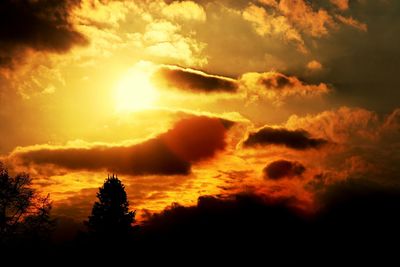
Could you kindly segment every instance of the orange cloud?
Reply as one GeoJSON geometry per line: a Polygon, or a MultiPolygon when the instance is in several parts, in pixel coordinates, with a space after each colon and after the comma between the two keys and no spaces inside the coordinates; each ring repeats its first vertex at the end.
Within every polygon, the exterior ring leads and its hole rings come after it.
{"type": "Polygon", "coordinates": [[[289,42],[292,42],[297,45],[299,51],[300,51],[306,54],[307,50],[304,45],[304,41],[302,37],[298,31],[291,25],[285,16],[276,16],[272,14],[268,14],[266,10],[251,3],[247,8],[243,10],[242,15],[244,19],[252,23],[257,33],[262,36],[272,36],[276,35],[281,36],[282,39],[289,42]]]}
{"type": "Polygon", "coordinates": [[[298,96],[303,97],[314,97],[321,96],[328,93],[330,89],[324,82],[317,85],[309,84],[304,83],[294,76],[289,76],[276,72],[267,72],[265,73],[246,73],[240,78],[240,82],[244,85],[247,94],[251,97],[257,96],[260,97],[264,96],[274,101],[275,104],[281,104],[286,98],[298,96]]]}
{"type": "Polygon", "coordinates": [[[308,115],[303,117],[293,116],[286,122],[285,126],[291,129],[303,128],[318,138],[323,138],[336,144],[324,156],[313,160],[323,166],[321,169],[325,181],[334,181],[357,177],[358,178],[372,179],[378,182],[386,182],[391,183],[393,179],[399,175],[400,171],[396,163],[400,158],[397,152],[400,142],[400,125],[392,122],[397,121],[398,115],[398,111],[396,110],[385,118],[381,120],[376,113],[360,108],[354,108],[342,107],[336,110],[327,111],[314,115],[308,115]]]}
{"type": "Polygon", "coordinates": [[[279,9],[290,21],[300,29],[306,33],[312,36],[316,37],[320,37],[329,34],[329,28],[335,27],[335,23],[330,14],[325,10],[321,8],[317,11],[314,11],[312,7],[306,1],[300,0],[296,1],[288,0],[281,0],[279,3],[279,9]]]}
{"type": "Polygon", "coordinates": [[[376,113],[360,108],[353,108],[343,107],[336,110],[325,111],[318,114],[302,116],[292,116],[287,122],[280,125],[281,128],[266,126],[257,131],[250,133],[243,143],[245,148],[236,152],[250,165],[256,170],[255,177],[240,181],[241,187],[237,185],[234,192],[238,192],[238,189],[251,188],[258,194],[266,194],[272,197],[292,197],[306,207],[312,207],[315,203],[317,194],[322,193],[333,184],[350,179],[357,179],[370,180],[380,184],[391,184],[396,183],[400,170],[397,163],[400,159],[398,151],[400,144],[400,112],[396,110],[381,119],[376,113]],[[305,149],[312,148],[315,143],[319,147],[324,145],[327,149],[305,149]],[[257,170],[261,173],[257,180],[257,170]],[[299,177],[302,179],[283,179],[299,177]],[[266,167],[265,162],[270,162],[266,167]],[[298,144],[306,144],[299,147],[298,144]]]}
{"type": "Polygon", "coordinates": [[[336,18],[342,23],[355,28],[361,31],[366,32],[367,32],[368,28],[367,24],[365,23],[363,23],[357,20],[352,17],[345,17],[341,15],[336,15],[336,18]]]}
{"type": "MultiPolygon", "coordinates": [[[[317,3],[313,3],[303,0],[279,0],[258,0],[258,5],[251,3],[242,11],[242,16],[245,20],[250,21],[258,34],[262,36],[279,35],[283,36],[283,39],[296,44],[300,52],[307,53],[308,49],[303,37],[308,36],[319,38],[329,35],[331,31],[338,30],[338,22],[354,27],[362,31],[367,31],[367,25],[351,17],[347,17],[337,14],[337,10],[327,9],[323,7],[318,7],[317,3]]],[[[345,11],[349,9],[349,0],[329,0],[340,11],[345,11]]]]}
{"type": "Polygon", "coordinates": [[[285,126],[290,129],[295,129],[302,128],[314,135],[338,143],[346,143],[362,139],[373,140],[378,134],[376,130],[379,128],[379,121],[376,113],[363,109],[359,108],[342,107],[336,110],[326,111],[316,115],[308,115],[304,117],[300,117],[296,115],[291,116],[286,123],[285,126]]]}
{"type": "Polygon", "coordinates": [[[307,63],[307,68],[310,70],[314,71],[321,70],[323,67],[321,63],[315,60],[313,60],[307,63]]]}
{"type": "Polygon", "coordinates": [[[396,108],[392,113],[387,116],[383,125],[382,126],[382,131],[387,132],[391,132],[395,133],[400,131],[400,108],[396,108]]]}
{"type": "Polygon", "coordinates": [[[349,7],[349,0],[331,0],[329,1],[339,9],[342,11],[344,11],[348,9],[349,7]]]}

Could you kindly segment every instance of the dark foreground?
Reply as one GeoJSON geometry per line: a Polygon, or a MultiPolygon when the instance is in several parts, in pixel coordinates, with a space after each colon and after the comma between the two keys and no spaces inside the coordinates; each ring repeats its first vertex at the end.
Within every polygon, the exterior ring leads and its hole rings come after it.
{"type": "Polygon", "coordinates": [[[311,215],[300,212],[290,207],[290,200],[269,201],[254,195],[239,195],[223,200],[212,197],[201,197],[195,207],[172,206],[161,213],[153,216],[143,225],[135,227],[132,233],[119,236],[115,234],[97,236],[81,233],[72,241],[55,243],[51,241],[36,243],[25,242],[13,244],[3,248],[3,259],[13,259],[13,262],[37,262],[44,265],[55,265],[63,263],[77,264],[82,261],[102,263],[111,262],[130,262],[134,265],[143,262],[148,264],[159,262],[166,264],[182,263],[188,266],[196,264],[231,263],[243,262],[247,266],[259,266],[296,265],[305,264],[315,266],[359,266],[365,264],[380,266],[397,266],[400,262],[400,190],[380,186],[370,183],[350,182],[339,184],[321,197],[322,208],[318,213],[311,215]]]}

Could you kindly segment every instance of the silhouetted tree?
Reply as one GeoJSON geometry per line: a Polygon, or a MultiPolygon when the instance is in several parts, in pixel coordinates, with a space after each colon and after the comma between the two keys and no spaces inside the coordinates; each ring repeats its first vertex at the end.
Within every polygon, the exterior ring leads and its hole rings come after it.
{"type": "Polygon", "coordinates": [[[132,231],[132,225],[134,222],[135,212],[129,211],[129,203],[127,199],[127,195],[123,183],[114,175],[107,178],[97,194],[98,201],[95,202],[92,209],[92,213],[89,217],[88,221],[85,222],[88,228],[90,234],[96,235],[100,237],[113,238],[119,238],[128,236],[132,231]]]}
{"type": "Polygon", "coordinates": [[[27,173],[20,173],[12,177],[8,171],[0,161],[0,238],[2,245],[11,243],[39,241],[49,237],[54,225],[54,221],[50,217],[51,204],[49,196],[42,197],[31,187],[32,180],[27,173]]]}

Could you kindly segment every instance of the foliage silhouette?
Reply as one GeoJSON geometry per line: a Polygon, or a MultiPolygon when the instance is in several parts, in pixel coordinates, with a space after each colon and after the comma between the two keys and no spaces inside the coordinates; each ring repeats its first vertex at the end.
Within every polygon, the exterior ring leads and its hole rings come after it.
{"type": "Polygon", "coordinates": [[[11,176],[8,171],[0,161],[0,245],[16,245],[43,242],[49,239],[54,226],[54,220],[50,219],[51,204],[49,195],[42,197],[31,187],[32,180],[27,173],[21,173],[11,176]]]}
{"type": "Polygon", "coordinates": [[[135,220],[135,212],[129,210],[129,204],[124,186],[117,176],[112,175],[107,178],[97,194],[98,201],[94,203],[91,214],[85,223],[89,231],[89,235],[98,237],[107,238],[119,239],[128,237],[132,233],[133,227],[132,225],[135,220]]]}
{"type": "Polygon", "coordinates": [[[298,266],[303,264],[309,266],[327,266],[371,264],[376,261],[378,266],[388,266],[399,262],[397,242],[400,238],[400,188],[386,186],[371,182],[351,179],[327,187],[325,192],[317,196],[318,203],[322,205],[320,209],[304,212],[295,207],[291,198],[269,199],[267,195],[260,195],[249,193],[228,196],[203,196],[198,199],[197,205],[185,207],[175,203],[159,214],[149,214],[147,220],[142,223],[136,250],[143,256],[148,250],[159,255],[179,255],[204,261],[206,263],[219,259],[226,263],[244,260],[247,266],[262,262],[269,266],[298,266]]]}

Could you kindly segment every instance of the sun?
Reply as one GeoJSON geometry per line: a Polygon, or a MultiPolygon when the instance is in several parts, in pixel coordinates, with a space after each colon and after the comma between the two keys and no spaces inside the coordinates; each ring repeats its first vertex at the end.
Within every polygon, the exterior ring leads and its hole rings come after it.
{"type": "Polygon", "coordinates": [[[143,64],[137,64],[136,66],[128,70],[122,77],[119,81],[116,86],[116,110],[120,112],[123,111],[137,111],[149,109],[153,108],[156,101],[158,97],[158,92],[154,87],[151,82],[151,71],[143,64]]]}

